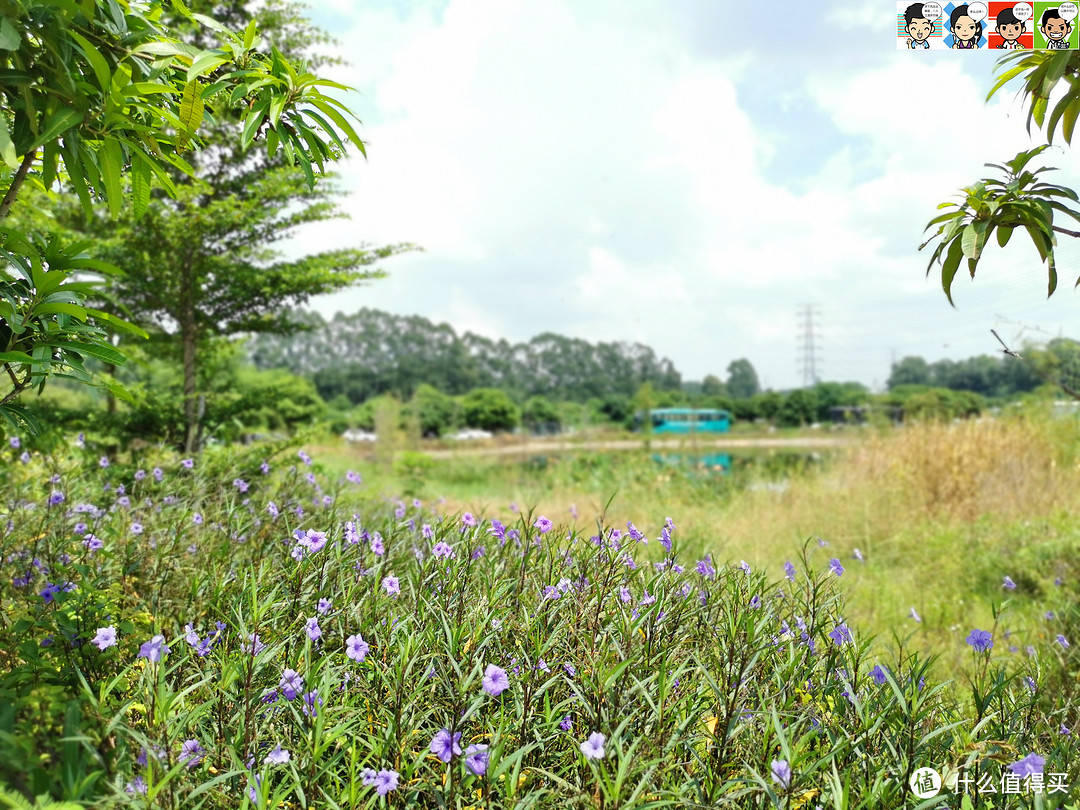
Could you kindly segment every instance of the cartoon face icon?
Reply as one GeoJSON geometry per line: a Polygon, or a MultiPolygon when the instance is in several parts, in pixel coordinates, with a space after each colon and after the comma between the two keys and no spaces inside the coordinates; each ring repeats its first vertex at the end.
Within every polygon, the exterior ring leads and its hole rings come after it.
{"type": "Polygon", "coordinates": [[[1044,18],[1041,30],[1044,36],[1049,40],[1060,41],[1067,37],[1070,31],[1070,26],[1067,21],[1058,16],[1049,17],[1047,14],[1044,18]]]}
{"type": "Polygon", "coordinates": [[[1024,23],[1019,22],[1006,24],[998,26],[997,30],[1003,39],[1011,42],[1016,40],[1024,33],[1024,23]]]}
{"type": "Polygon", "coordinates": [[[917,42],[923,42],[930,36],[934,29],[933,23],[929,20],[925,18],[914,18],[907,26],[906,30],[909,36],[917,42]]]}
{"type": "Polygon", "coordinates": [[[952,29],[955,38],[965,42],[972,40],[975,36],[977,29],[977,25],[971,17],[964,15],[958,18],[953,24],[952,29]]]}

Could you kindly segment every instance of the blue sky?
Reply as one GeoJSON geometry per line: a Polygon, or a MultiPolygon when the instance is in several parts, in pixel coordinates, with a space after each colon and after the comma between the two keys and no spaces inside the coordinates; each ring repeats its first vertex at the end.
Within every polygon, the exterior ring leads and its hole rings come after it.
{"type": "MultiPolygon", "coordinates": [[[[312,17],[340,38],[340,53],[351,63],[335,76],[359,90],[348,98],[362,122],[369,155],[340,167],[351,222],[317,225],[297,236],[294,250],[367,243],[413,241],[425,250],[385,262],[390,278],[314,302],[326,314],[365,306],[426,317],[494,337],[522,340],[548,330],[591,340],[641,341],[674,361],[687,380],[724,372],[731,360],[747,356],[770,387],[799,385],[799,313],[804,304],[816,304],[820,376],[882,386],[893,357],[959,358],[997,350],[990,328],[1017,342],[1074,333],[1078,252],[1063,245],[1061,290],[1047,301],[1044,270],[1034,250],[1015,238],[1007,250],[990,249],[974,282],[958,277],[951,309],[917,246],[937,204],[985,173],[982,163],[1006,159],[1032,143],[1011,93],[985,104],[996,54],[988,52],[909,52],[896,50],[894,9],[879,0],[811,4],[788,2],[755,5],[689,0],[544,0],[447,0],[420,2],[322,0],[312,17]]],[[[1076,155],[1052,154],[1061,180],[1080,185],[1076,155]]]]}

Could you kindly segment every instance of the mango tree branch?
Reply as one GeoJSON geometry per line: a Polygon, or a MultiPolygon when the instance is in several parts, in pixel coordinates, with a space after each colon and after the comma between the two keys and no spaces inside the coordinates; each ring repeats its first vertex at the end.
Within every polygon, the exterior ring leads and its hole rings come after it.
{"type": "Polygon", "coordinates": [[[32,149],[25,155],[21,164],[13,178],[10,186],[2,201],[0,201],[0,219],[6,217],[19,192],[28,172],[36,158],[37,154],[37,149],[32,149]]]}

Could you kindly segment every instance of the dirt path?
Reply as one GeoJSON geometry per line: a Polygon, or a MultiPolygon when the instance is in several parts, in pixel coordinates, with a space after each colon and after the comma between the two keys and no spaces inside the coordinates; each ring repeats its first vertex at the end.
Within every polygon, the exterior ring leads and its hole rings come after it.
{"type": "MultiPolygon", "coordinates": [[[[702,439],[693,440],[684,437],[677,439],[652,440],[649,446],[651,450],[666,449],[680,449],[690,452],[707,449],[713,450],[736,449],[822,449],[842,447],[852,443],[854,439],[834,437],[744,438],[702,439]]],[[[458,449],[445,449],[424,451],[429,457],[445,459],[461,455],[488,455],[495,456],[518,455],[535,455],[582,450],[623,450],[644,449],[644,440],[638,439],[623,440],[587,441],[530,441],[508,446],[490,447],[471,447],[466,445],[458,449]]]]}

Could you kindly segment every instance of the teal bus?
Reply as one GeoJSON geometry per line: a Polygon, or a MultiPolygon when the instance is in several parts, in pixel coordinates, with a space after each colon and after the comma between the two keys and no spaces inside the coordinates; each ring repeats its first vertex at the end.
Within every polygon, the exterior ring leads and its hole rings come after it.
{"type": "Polygon", "coordinates": [[[731,414],[727,410],[717,409],[668,408],[650,410],[649,415],[654,433],[726,433],[731,429],[731,414]]]}

